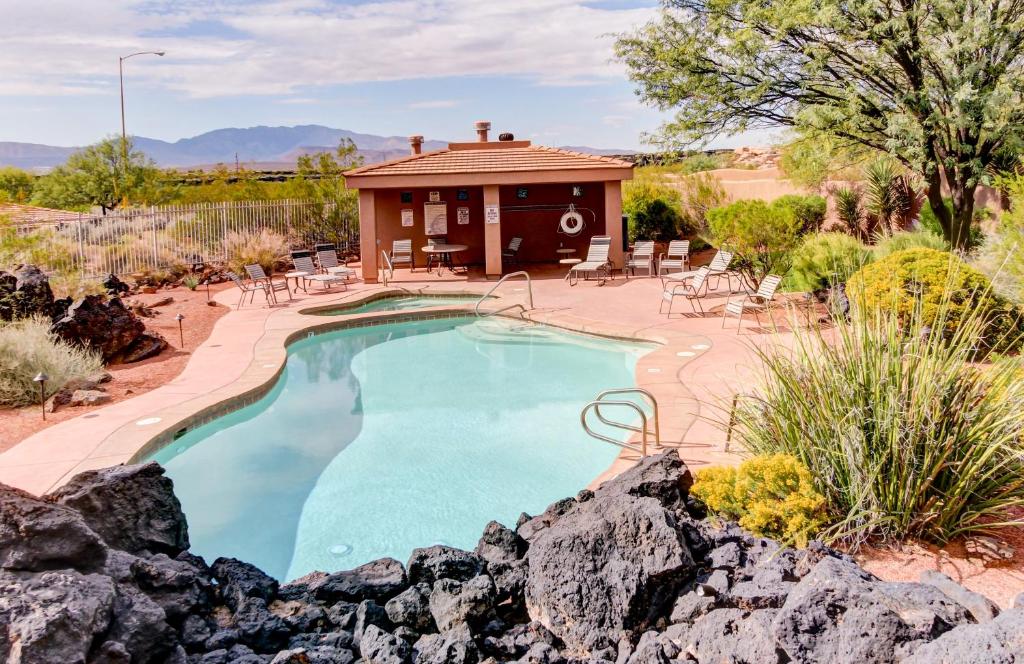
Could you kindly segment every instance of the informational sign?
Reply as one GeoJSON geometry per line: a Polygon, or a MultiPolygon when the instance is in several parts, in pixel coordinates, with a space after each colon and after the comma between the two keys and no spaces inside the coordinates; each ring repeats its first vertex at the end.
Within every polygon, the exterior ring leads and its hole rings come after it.
{"type": "Polygon", "coordinates": [[[446,203],[442,202],[424,203],[425,234],[428,236],[441,235],[447,235],[447,208],[446,203]]]}
{"type": "Polygon", "coordinates": [[[440,202],[440,191],[429,191],[429,202],[440,202]]]}
{"type": "Polygon", "coordinates": [[[485,224],[496,224],[500,223],[500,210],[498,205],[487,205],[485,208],[485,224]]]}
{"type": "Polygon", "coordinates": [[[457,225],[468,225],[470,222],[470,209],[467,207],[457,207],[457,225]]]}
{"type": "Polygon", "coordinates": [[[411,209],[401,209],[401,227],[414,227],[414,211],[411,209]]]}

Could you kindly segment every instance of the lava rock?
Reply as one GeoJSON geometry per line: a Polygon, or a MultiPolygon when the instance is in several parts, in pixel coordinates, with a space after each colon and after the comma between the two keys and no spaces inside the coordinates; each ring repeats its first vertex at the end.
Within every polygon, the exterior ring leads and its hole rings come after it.
{"type": "Polygon", "coordinates": [[[69,568],[85,572],[98,571],[104,566],[107,556],[107,548],[80,513],[76,510],[42,501],[21,490],[0,484],[0,568],[9,570],[40,571],[69,568]]]}
{"type": "Polygon", "coordinates": [[[108,301],[104,295],[89,295],[75,301],[68,309],[66,315],[54,323],[51,329],[58,336],[66,341],[99,351],[106,363],[115,362],[145,331],[145,324],[127,308],[123,304],[119,298],[112,298],[108,301]]]}
{"type": "Polygon", "coordinates": [[[213,589],[210,579],[203,571],[186,562],[169,558],[164,554],[158,554],[147,559],[137,558],[130,563],[131,578],[139,588],[151,598],[166,612],[169,623],[177,625],[192,615],[208,612],[212,604],[213,589]]]}
{"type": "Polygon", "coordinates": [[[391,558],[382,558],[362,565],[352,570],[339,572],[315,579],[309,582],[309,590],[319,600],[331,603],[341,600],[357,602],[364,600],[385,601],[398,594],[408,586],[405,570],[400,562],[391,558]]]}
{"type": "Polygon", "coordinates": [[[435,631],[435,627],[429,606],[429,600],[431,588],[428,584],[420,583],[407,589],[387,602],[385,608],[388,617],[394,624],[407,626],[420,632],[435,631]]]}
{"type": "Polygon", "coordinates": [[[11,273],[0,271],[0,320],[7,321],[39,315],[48,318],[52,317],[54,299],[47,275],[35,265],[21,265],[11,273]]]}
{"type": "Polygon", "coordinates": [[[969,624],[958,626],[928,643],[921,645],[911,656],[904,660],[905,664],[989,664],[993,663],[1008,664],[1024,662],[1024,610],[1017,608],[1005,612],[981,624],[969,624]]]}
{"type": "Polygon", "coordinates": [[[133,343],[119,354],[113,361],[126,364],[140,361],[158,355],[164,350],[170,346],[167,340],[159,333],[155,331],[145,331],[137,337],[133,343]]]}
{"type": "Polygon", "coordinates": [[[133,661],[146,662],[160,661],[171,653],[178,644],[176,633],[167,622],[165,611],[155,602],[146,595],[130,585],[118,584],[113,610],[113,617],[105,637],[123,644],[128,652],[132,654],[133,661]]]}
{"type": "Polygon", "coordinates": [[[658,500],[663,506],[681,508],[693,483],[692,475],[675,450],[662,454],[649,456],[611,480],[604,483],[594,495],[625,494],[636,497],[649,497],[658,500]]]}
{"type": "Polygon", "coordinates": [[[251,564],[243,562],[233,558],[218,558],[212,565],[212,573],[220,585],[220,592],[224,603],[234,611],[238,611],[248,598],[254,598],[259,599],[265,604],[273,600],[277,592],[278,582],[251,564]]]}
{"type": "Polygon", "coordinates": [[[487,575],[480,575],[464,583],[453,579],[442,579],[435,583],[429,599],[430,611],[439,630],[443,632],[453,629],[465,624],[475,628],[482,627],[491,618],[495,595],[493,583],[487,575]]]}
{"type": "Polygon", "coordinates": [[[82,514],[89,526],[102,537],[109,546],[133,553],[164,553],[172,557],[189,548],[187,524],[179,502],[173,491],[173,482],[165,476],[163,468],[154,461],[143,464],[119,466],[80,473],[63,486],[46,496],[47,500],[73,509],[82,514]]]}
{"type": "Polygon", "coordinates": [[[291,632],[283,619],[269,611],[263,599],[252,597],[246,597],[235,612],[235,622],[240,635],[239,640],[258,652],[265,653],[277,652],[287,644],[291,632]]]}
{"type": "Polygon", "coordinates": [[[131,290],[130,286],[118,278],[115,274],[111,273],[104,280],[102,284],[106,292],[112,297],[117,297],[123,294],[129,293],[131,290]]]}
{"type": "Polygon", "coordinates": [[[1001,613],[998,606],[983,595],[970,591],[956,583],[949,576],[933,570],[924,570],[919,577],[920,582],[936,587],[952,600],[967,608],[976,622],[981,623],[991,620],[1001,613]]]}
{"type": "Polygon", "coordinates": [[[431,634],[420,637],[413,646],[413,658],[416,664],[477,664],[480,660],[480,653],[468,627],[464,625],[455,629],[439,634],[431,634]]]}
{"type": "Polygon", "coordinates": [[[774,610],[748,612],[737,609],[719,609],[710,612],[698,619],[680,640],[682,651],[701,662],[729,661],[738,664],[766,664],[789,661],[776,644],[773,635],[774,610]]]}
{"type": "Polygon", "coordinates": [[[384,608],[371,600],[365,600],[358,605],[355,614],[355,620],[353,628],[353,638],[355,643],[359,644],[366,629],[370,626],[375,626],[387,631],[391,629],[392,625],[384,608]]]}
{"type": "Polygon", "coordinates": [[[431,583],[443,578],[459,581],[467,581],[482,573],[486,566],[484,559],[474,553],[443,545],[436,545],[431,547],[414,549],[407,564],[409,583],[431,583]]]}
{"type": "Polygon", "coordinates": [[[360,653],[367,664],[406,664],[411,661],[412,647],[405,641],[385,631],[374,625],[369,625],[364,633],[359,645],[360,653]]]}
{"type": "Polygon", "coordinates": [[[493,562],[508,563],[513,563],[523,557],[528,547],[527,542],[514,531],[507,528],[495,520],[487,524],[474,552],[489,563],[493,562]]]}

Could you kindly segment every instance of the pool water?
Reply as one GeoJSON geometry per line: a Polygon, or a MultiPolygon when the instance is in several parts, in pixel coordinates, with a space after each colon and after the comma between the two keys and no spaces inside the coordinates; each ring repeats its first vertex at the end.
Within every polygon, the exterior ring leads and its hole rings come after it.
{"type": "Polygon", "coordinates": [[[414,547],[442,543],[463,548],[474,547],[486,523],[494,518],[512,526],[521,512],[538,513],[553,501],[583,489],[615,459],[619,448],[585,436],[579,422],[580,409],[603,389],[633,385],[636,361],[649,347],[587,337],[508,320],[455,318],[342,330],[311,337],[291,345],[283,375],[262,400],[186,433],[151,457],[165,466],[187,515],[193,551],[205,557],[232,556],[252,562],[280,580],[290,580],[314,570],[337,572],[386,555],[405,561],[414,547]]]}
{"type": "Polygon", "coordinates": [[[404,296],[399,295],[383,297],[360,305],[337,307],[320,311],[310,312],[316,315],[326,315],[355,314],[388,311],[399,311],[429,307],[470,304],[480,299],[478,295],[423,296],[404,296]]]}

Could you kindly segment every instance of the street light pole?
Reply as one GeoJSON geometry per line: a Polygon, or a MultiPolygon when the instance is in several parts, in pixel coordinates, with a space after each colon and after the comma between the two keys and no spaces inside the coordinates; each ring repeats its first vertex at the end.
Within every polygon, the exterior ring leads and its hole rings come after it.
{"type": "Polygon", "coordinates": [[[124,61],[132,57],[143,55],[155,55],[161,57],[165,55],[165,51],[144,51],[130,54],[126,56],[119,56],[119,73],[120,95],[121,124],[122,130],[122,157],[126,168],[128,156],[126,137],[125,104],[124,95],[123,70],[123,65],[124,61]]]}

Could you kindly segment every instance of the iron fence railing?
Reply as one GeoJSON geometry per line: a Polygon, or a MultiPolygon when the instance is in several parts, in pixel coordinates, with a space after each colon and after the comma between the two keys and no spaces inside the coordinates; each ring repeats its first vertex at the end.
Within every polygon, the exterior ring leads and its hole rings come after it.
{"type": "Polygon", "coordinates": [[[79,213],[48,217],[46,221],[0,226],[6,245],[14,244],[19,255],[50,270],[79,273],[85,277],[100,277],[111,273],[123,275],[150,269],[165,269],[177,265],[222,263],[228,259],[226,240],[232,233],[255,234],[267,229],[285,236],[292,248],[311,248],[315,243],[331,242],[344,254],[358,253],[358,215],[318,201],[288,200],[229,202],[120,209],[103,214],[79,213]]]}

